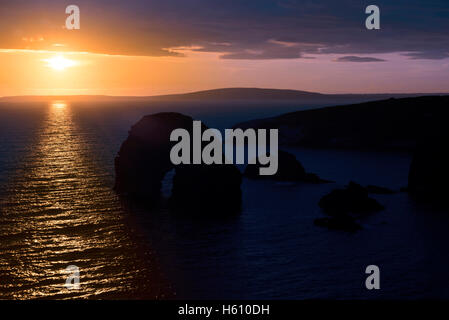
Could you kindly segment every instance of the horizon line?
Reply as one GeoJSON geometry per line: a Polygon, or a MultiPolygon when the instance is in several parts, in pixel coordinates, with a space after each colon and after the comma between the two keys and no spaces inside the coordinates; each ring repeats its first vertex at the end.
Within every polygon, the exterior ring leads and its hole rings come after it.
{"type": "Polygon", "coordinates": [[[271,88],[254,87],[218,87],[220,88],[207,89],[174,93],[147,95],[126,95],[92,94],[55,94],[45,95],[33,94],[0,96],[0,99],[8,98],[33,97],[99,97],[122,98],[152,98],[172,96],[178,96],[223,90],[241,89],[256,90],[288,91],[308,94],[331,95],[331,96],[336,95],[449,95],[449,92],[396,92],[354,93],[349,92],[341,93],[329,93],[313,91],[308,91],[297,89],[271,88]]]}

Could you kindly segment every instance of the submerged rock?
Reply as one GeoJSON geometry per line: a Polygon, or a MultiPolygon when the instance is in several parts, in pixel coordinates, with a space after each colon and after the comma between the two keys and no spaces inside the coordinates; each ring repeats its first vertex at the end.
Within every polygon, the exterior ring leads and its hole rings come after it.
{"type": "Polygon", "coordinates": [[[337,216],[349,214],[357,217],[369,213],[383,210],[384,208],[378,201],[368,196],[368,190],[357,183],[351,181],[345,189],[336,189],[321,198],[318,205],[322,208],[324,212],[332,216],[337,216]]]}
{"type": "MultiPolygon", "coordinates": [[[[115,160],[115,168],[116,176],[114,188],[118,194],[139,200],[150,205],[157,204],[161,196],[162,181],[166,173],[174,168],[175,172],[173,179],[173,185],[170,203],[175,210],[190,214],[232,214],[240,211],[241,201],[241,175],[238,169],[233,165],[207,165],[203,164],[187,165],[173,165],[170,159],[170,151],[175,142],[170,142],[170,135],[173,130],[179,128],[186,129],[191,135],[193,118],[177,113],[159,113],[144,117],[130,129],[128,138],[123,143],[115,160]]],[[[208,128],[202,125],[202,132],[208,128]]]]}
{"type": "Polygon", "coordinates": [[[260,164],[248,164],[244,172],[244,176],[251,179],[264,179],[280,181],[299,181],[311,183],[326,183],[330,181],[320,179],[316,174],[308,173],[307,174],[302,164],[298,161],[294,155],[284,151],[280,150],[278,152],[278,168],[277,172],[273,175],[259,175],[259,169],[264,166],[260,164]]]}

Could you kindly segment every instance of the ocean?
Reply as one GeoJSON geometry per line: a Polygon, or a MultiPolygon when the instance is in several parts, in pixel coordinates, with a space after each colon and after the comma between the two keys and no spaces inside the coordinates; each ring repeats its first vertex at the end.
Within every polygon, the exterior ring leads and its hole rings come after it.
{"type": "MultiPolygon", "coordinates": [[[[131,126],[144,115],[162,111],[180,111],[206,123],[210,127],[225,128],[242,121],[297,110],[297,106],[269,107],[258,110],[255,106],[222,108],[215,112],[214,106],[192,107],[188,105],[148,105],[138,102],[83,102],[53,101],[52,102],[0,103],[0,299],[74,298],[149,299],[392,299],[449,298],[449,259],[447,253],[449,238],[449,215],[435,208],[417,204],[406,193],[400,192],[390,195],[372,195],[387,208],[362,220],[363,229],[355,233],[328,230],[313,225],[314,219],[325,216],[318,205],[319,199],[334,188],[342,187],[352,180],[363,185],[377,185],[397,190],[406,185],[412,154],[290,148],[284,149],[296,155],[307,171],[336,182],[328,184],[285,183],[244,179],[242,184],[243,206],[239,217],[222,220],[197,220],[171,215],[164,205],[149,209],[117,197],[112,188],[114,183],[114,159],[131,126]],[[367,290],[365,285],[367,265],[377,265],[380,269],[381,290],[367,290]],[[64,287],[68,265],[76,265],[80,271],[80,290],[69,290],[64,287]]],[[[171,192],[166,182],[165,193],[171,192]]]]}

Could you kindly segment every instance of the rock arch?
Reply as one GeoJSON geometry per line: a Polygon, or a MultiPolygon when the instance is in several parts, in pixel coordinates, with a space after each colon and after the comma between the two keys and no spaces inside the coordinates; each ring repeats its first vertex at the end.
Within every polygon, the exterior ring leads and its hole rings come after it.
{"type": "MultiPolygon", "coordinates": [[[[166,173],[174,168],[175,172],[170,203],[173,209],[191,214],[232,214],[240,211],[241,201],[241,173],[234,165],[182,165],[174,166],[170,159],[170,151],[175,142],[170,142],[170,135],[173,130],[179,128],[186,129],[192,136],[192,118],[179,113],[158,113],[145,116],[130,129],[128,137],[123,143],[115,160],[115,170],[116,176],[114,188],[118,194],[153,205],[159,201],[161,194],[161,183],[166,173]]],[[[203,124],[202,131],[208,128],[203,124]]]]}

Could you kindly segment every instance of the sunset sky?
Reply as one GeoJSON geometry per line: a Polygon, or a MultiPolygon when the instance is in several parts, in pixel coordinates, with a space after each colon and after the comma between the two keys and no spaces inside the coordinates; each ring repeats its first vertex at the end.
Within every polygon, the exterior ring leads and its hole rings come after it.
{"type": "Polygon", "coordinates": [[[449,92],[449,4],[448,0],[434,1],[339,1],[321,0],[313,1],[277,0],[238,1],[192,0],[139,1],[97,0],[49,1],[0,0],[0,96],[66,94],[147,95],[185,92],[224,87],[254,87],[295,89],[328,93],[449,92]],[[365,8],[372,3],[378,5],[381,12],[381,30],[367,30],[365,26],[365,8]],[[66,5],[77,4],[81,11],[81,30],[65,30],[66,5]]]}

